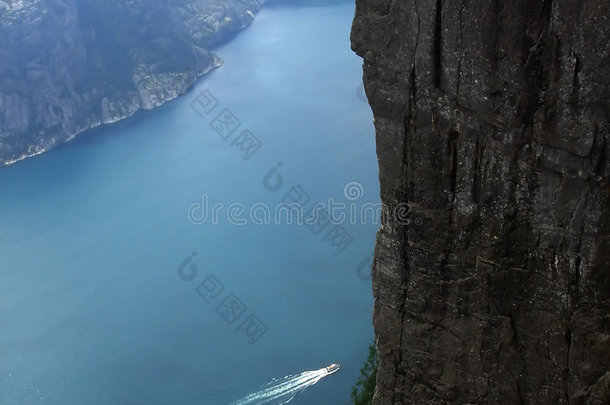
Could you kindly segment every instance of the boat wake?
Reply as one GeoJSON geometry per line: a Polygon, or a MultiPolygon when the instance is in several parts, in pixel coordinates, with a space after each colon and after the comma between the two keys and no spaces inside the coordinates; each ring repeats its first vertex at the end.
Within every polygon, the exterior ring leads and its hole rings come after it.
{"type": "Polygon", "coordinates": [[[318,370],[308,371],[295,375],[289,375],[282,378],[273,380],[263,389],[255,393],[249,395],[231,404],[232,405],[257,405],[262,404],[275,405],[288,404],[296,395],[319,382],[323,378],[335,372],[338,368],[329,370],[329,366],[318,370]]]}

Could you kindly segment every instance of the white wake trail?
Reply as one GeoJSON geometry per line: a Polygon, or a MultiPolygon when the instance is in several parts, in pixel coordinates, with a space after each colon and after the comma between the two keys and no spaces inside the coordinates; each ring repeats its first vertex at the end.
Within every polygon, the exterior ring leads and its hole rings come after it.
{"type": "Polygon", "coordinates": [[[232,405],[263,405],[261,404],[277,405],[286,404],[292,400],[297,394],[319,382],[321,379],[329,374],[326,368],[304,372],[297,375],[290,375],[277,380],[272,380],[268,387],[247,396],[231,404],[232,405]]]}

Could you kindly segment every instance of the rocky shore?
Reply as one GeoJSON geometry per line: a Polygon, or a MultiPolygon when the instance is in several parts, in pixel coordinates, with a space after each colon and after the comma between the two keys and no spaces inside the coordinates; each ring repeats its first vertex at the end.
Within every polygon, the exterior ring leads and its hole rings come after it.
{"type": "Polygon", "coordinates": [[[222,60],[209,49],[249,26],[266,0],[177,0],[172,2],[111,0],[106,1],[88,0],[45,1],[33,0],[2,0],[0,4],[0,166],[7,165],[48,150],[91,128],[126,118],[141,110],[150,110],[182,94],[201,76],[221,65],[222,60]]]}

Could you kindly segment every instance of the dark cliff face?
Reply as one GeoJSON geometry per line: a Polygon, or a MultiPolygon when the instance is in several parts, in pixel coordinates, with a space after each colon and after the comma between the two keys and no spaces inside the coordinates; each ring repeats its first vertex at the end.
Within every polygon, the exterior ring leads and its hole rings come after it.
{"type": "Polygon", "coordinates": [[[409,202],[413,221],[407,226],[391,220],[379,230],[373,270],[374,318],[380,361],[374,404],[610,404],[610,163],[609,158],[610,3],[604,0],[562,2],[549,0],[532,1],[358,0],[352,35],[353,49],[364,58],[365,89],[375,115],[382,201],[390,208],[401,202],[409,202]]]}
{"type": "Polygon", "coordinates": [[[9,0],[0,2],[0,166],[45,151],[87,129],[103,123],[111,123],[129,116],[141,109],[151,109],[183,93],[199,76],[220,65],[221,60],[207,49],[211,46],[225,40],[250,24],[265,0],[174,0],[170,1],[80,0],[9,0]]]}

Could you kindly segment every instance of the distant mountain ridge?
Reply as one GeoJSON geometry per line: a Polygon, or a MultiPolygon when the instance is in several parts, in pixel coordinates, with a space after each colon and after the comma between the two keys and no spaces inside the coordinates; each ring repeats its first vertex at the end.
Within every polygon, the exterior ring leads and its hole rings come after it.
{"type": "Polygon", "coordinates": [[[102,124],[115,122],[142,110],[152,109],[184,93],[198,77],[221,65],[221,59],[208,49],[250,25],[266,0],[15,0],[0,0],[0,167],[43,152],[71,139],[85,130],[102,124]]]}

